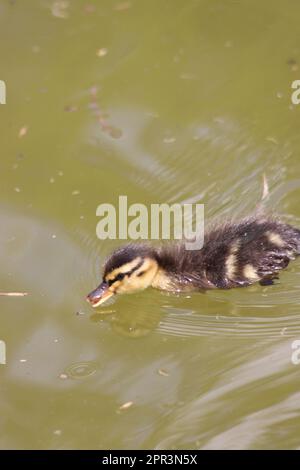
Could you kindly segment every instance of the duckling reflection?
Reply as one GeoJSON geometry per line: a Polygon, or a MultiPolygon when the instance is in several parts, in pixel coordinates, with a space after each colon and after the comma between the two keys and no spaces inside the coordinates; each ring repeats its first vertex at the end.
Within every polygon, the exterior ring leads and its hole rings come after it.
{"type": "Polygon", "coordinates": [[[215,289],[228,289],[236,287],[244,287],[259,282],[263,285],[270,285],[278,276],[279,271],[287,267],[290,261],[300,254],[300,230],[273,217],[256,216],[237,222],[228,222],[207,232],[204,237],[204,245],[201,250],[186,251],[184,243],[167,244],[158,248],[145,244],[129,244],[114,251],[105,263],[102,283],[87,296],[87,300],[93,307],[97,307],[117,294],[132,293],[151,287],[172,292],[215,289]]]}
{"type": "Polygon", "coordinates": [[[143,307],[139,309],[136,308],[136,298],[134,303],[130,297],[122,298],[122,301],[118,305],[118,309],[104,309],[101,312],[91,315],[90,319],[94,322],[104,322],[110,325],[114,332],[123,336],[134,338],[139,338],[147,336],[148,334],[157,329],[163,314],[164,313],[155,301],[156,299],[149,293],[144,292],[140,294],[143,307]]]}

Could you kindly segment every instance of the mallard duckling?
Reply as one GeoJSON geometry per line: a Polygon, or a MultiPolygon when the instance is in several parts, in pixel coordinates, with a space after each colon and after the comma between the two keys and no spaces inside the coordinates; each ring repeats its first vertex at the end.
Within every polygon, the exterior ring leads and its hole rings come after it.
{"type": "Polygon", "coordinates": [[[151,286],[163,290],[177,292],[184,291],[214,289],[218,288],[225,289],[236,287],[248,286],[256,282],[266,285],[272,284],[277,277],[279,271],[287,267],[290,261],[300,254],[300,230],[273,218],[252,217],[245,219],[238,223],[226,223],[207,232],[204,237],[204,244],[201,250],[187,251],[183,243],[168,244],[157,248],[144,244],[129,244],[114,251],[105,263],[102,283],[86,297],[93,307],[97,307],[116,294],[136,292],[151,286]]]}

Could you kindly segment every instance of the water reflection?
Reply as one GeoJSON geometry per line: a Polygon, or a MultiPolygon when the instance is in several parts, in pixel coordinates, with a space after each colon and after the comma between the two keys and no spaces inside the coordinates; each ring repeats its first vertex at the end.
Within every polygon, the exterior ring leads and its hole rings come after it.
{"type": "Polygon", "coordinates": [[[156,296],[156,293],[151,290],[135,295],[127,296],[118,296],[114,311],[106,307],[102,309],[102,313],[95,313],[90,317],[93,322],[105,321],[110,325],[115,333],[132,338],[141,338],[156,330],[163,316],[160,305],[159,296],[156,296]],[[140,309],[136,308],[137,302],[144,306],[140,309]]]}

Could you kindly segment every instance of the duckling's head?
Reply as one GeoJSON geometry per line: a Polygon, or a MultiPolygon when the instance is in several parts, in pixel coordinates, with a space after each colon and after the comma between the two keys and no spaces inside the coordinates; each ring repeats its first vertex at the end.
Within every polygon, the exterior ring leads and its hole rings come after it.
{"type": "Polygon", "coordinates": [[[87,296],[87,300],[93,307],[97,307],[106,301],[115,294],[130,293],[145,289],[151,285],[159,269],[157,252],[154,248],[146,245],[138,244],[129,244],[113,252],[104,265],[103,280],[99,286],[87,296]]]}

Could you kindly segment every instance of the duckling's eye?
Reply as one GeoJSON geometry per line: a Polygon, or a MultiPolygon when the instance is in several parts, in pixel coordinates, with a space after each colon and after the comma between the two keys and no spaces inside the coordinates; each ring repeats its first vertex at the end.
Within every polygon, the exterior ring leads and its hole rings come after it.
{"type": "Polygon", "coordinates": [[[137,274],[137,277],[139,277],[145,274],[145,271],[141,271],[141,272],[137,274]]]}
{"type": "Polygon", "coordinates": [[[127,273],[119,273],[116,277],[107,281],[108,285],[110,286],[117,281],[119,281],[123,280],[123,279],[127,273]]]}

